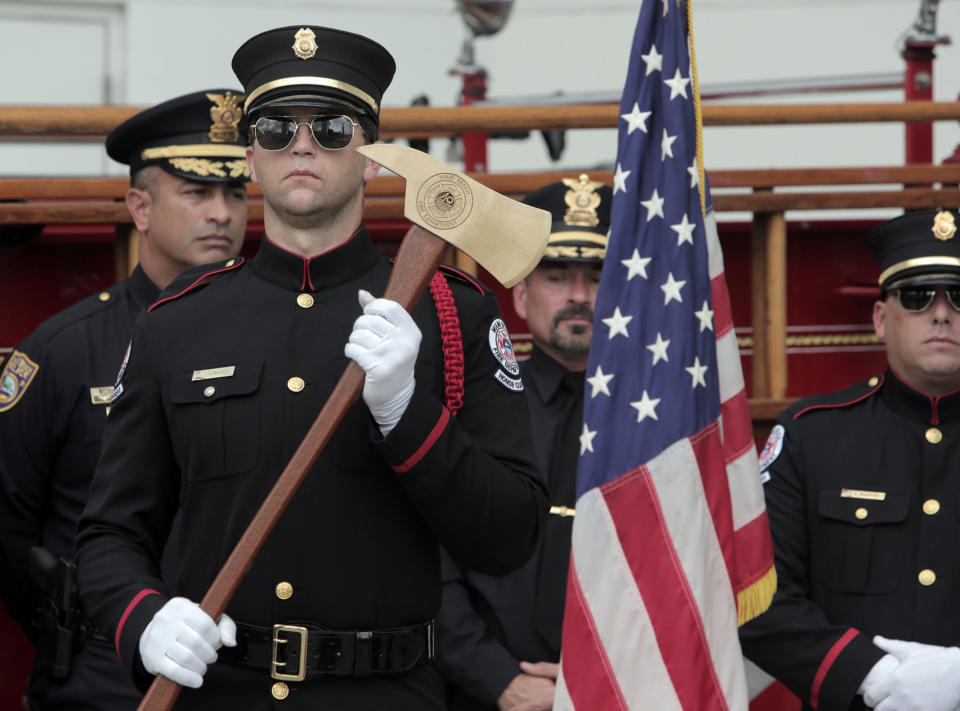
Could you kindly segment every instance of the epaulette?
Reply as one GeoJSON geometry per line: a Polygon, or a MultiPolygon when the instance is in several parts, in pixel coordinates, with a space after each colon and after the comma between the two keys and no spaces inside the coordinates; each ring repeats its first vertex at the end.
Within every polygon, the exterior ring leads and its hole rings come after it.
{"type": "Polygon", "coordinates": [[[867,380],[845,389],[829,393],[815,395],[800,399],[788,409],[795,421],[803,415],[816,410],[847,407],[863,401],[880,391],[886,377],[882,374],[872,377],[867,380]]]}
{"type": "Polygon", "coordinates": [[[88,297],[53,315],[40,324],[32,335],[36,342],[43,342],[52,338],[64,329],[115,304],[127,287],[124,283],[119,283],[88,297]]]}
{"type": "Polygon", "coordinates": [[[191,268],[180,274],[160,295],[157,301],[146,310],[150,312],[164,304],[178,299],[200,287],[210,284],[224,274],[238,269],[246,262],[242,256],[231,259],[191,268]]]}
{"type": "Polygon", "coordinates": [[[439,271],[445,275],[458,281],[464,282],[472,286],[482,294],[486,294],[489,290],[480,282],[476,278],[469,274],[454,267],[443,264],[439,265],[439,271]]]}

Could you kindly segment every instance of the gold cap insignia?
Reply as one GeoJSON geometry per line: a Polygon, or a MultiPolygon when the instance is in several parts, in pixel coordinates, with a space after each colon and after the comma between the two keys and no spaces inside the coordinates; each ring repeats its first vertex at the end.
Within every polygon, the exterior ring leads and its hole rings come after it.
{"type": "Polygon", "coordinates": [[[215,105],[210,109],[210,116],[213,121],[208,135],[211,141],[216,143],[237,142],[239,137],[238,127],[242,117],[242,110],[239,105],[244,99],[244,95],[236,95],[229,90],[224,94],[207,93],[206,97],[215,105]]]}
{"type": "Polygon", "coordinates": [[[569,189],[565,195],[564,200],[568,208],[564,216],[564,223],[573,226],[595,227],[599,222],[596,209],[600,204],[601,198],[595,191],[604,183],[590,180],[587,174],[581,174],[577,180],[566,178],[562,181],[569,189]]]}
{"type": "Polygon", "coordinates": [[[946,241],[954,237],[957,230],[954,217],[952,213],[947,211],[940,211],[935,215],[932,231],[935,237],[940,240],[946,241]]]}
{"type": "Polygon", "coordinates": [[[295,55],[299,58],[305,60],[312,58],[317,51],[318,47],[315,40],[315,34],[311,28],[301,28],[296,32],[294,44],[292,45],[295,55]]]}

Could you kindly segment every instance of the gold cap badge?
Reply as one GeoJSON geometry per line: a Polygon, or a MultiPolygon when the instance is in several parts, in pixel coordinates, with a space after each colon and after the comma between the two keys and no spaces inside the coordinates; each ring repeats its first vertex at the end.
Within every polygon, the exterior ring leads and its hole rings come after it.
{"type": "Polygon", "coordinates": [[[315,39],[315,34],[311,28],[301,28],[296,32],[294,44],[292,45],[295,55],[299,58],[305,60],[312,58],[318,49],[315,39]]]}
{"type": "Polygon", "coordinates": [[[569,189],[563,198],[568,208],[564,216],[564,223],[573,226],[595,227],[599,222],[596,209],[601,203],[601,197],[595,192],[603,183],[590,180],[588,174],[581,174],[577,180],[566,178],[562,181],[569,189]]]}
{"type": "Polygon", "coordinates": [[[206,93],[206,97],[215,105],[210,110],[210,116],[213,121],[208,135],[211,141],[216,143],[237,142],[239,137],[238,127],[242,117],[242,110],[239,105],[244,99],[244,95],[237,95],[228,90],[225,94],[206,93]]]}
{"type": "Polygon", "coordinates": [[[936,214],[932,228],[933,235],[939,240],[946,241],[954,237],[957,230],[954,217],[952,213],[947,211],[941,211],[936,214]]]}

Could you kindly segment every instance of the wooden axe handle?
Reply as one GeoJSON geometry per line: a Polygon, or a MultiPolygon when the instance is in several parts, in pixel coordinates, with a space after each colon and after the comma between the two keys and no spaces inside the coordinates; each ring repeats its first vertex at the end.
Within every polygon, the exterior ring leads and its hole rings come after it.
{"type": "MultiPolygon", "coordinates": [[[[249,570],[260,549],[349,409],[361,393],[364,381],[364,371],[351,360],[327,401],[304,438],[214,580],[200,604],[201,609],[215,620],[223,613],[242,579],[249,570]]],[[[439,265],[448,245],[444,240],[417,226],[413,226],[407,233],[400,246],[384,297],[399,302],[409,313],[416,304],[439,265]]],[[[138,711],[170,711],[182,687],[165,677],[157,675],[138,707],[138,711]]]]}

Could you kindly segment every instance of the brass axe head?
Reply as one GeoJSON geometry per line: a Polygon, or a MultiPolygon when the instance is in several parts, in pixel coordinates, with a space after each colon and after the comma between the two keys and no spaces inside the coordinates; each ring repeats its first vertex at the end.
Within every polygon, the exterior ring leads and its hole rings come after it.
{"type": "Polygon", "coordinates": [[[512,287],[533,270],[539,262],[546,247],[552,222],[552,216],[546,211],[523,204],[501,194],[456,170],[426,153],[406,146],[378,143],[358,147],[357,151],[406,180],[404,215],[407,219],[461,250],[475,260],[505,287],[512,287]]]}

